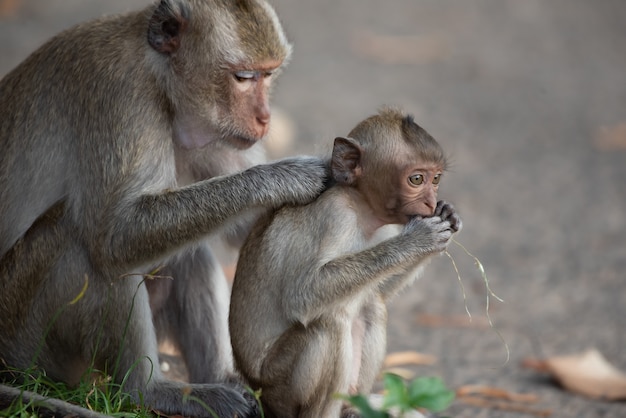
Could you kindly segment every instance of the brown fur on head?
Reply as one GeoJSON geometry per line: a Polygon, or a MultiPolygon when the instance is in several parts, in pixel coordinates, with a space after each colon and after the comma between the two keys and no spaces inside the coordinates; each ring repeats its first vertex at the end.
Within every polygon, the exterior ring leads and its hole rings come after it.
{"type": "Polygon", "coordinates": [[[405,223],[413,216],[427,217],[433,214],[436,206],[437,192],[439,180],[447,165],[447,160],[442,148],[432,136],[414,122],[413,117],[393,108],[384,108],[377,114],[369,117],[360,123],[349,133],[348,138],[336,138],[331,165],[335,181],[339,184],[358,188],[379,218],[386,223],[405,223]]]}
{"type": "Polygon", "coordinates": [[[283,30],[273,9],[266,4],[251,0],[238,0],[234,2],[234,8],[233,13],[236,19],[240,24],[237,31],[241,44],[244,48],[247,57],[252,57],[255,62],[261,62],[266,60],[270,60],[283,63],[288,60],[291,53],[291,46],[288,42],[283,30]]]}
{"type": "Polygon", "coordinates": [[[348,137],[353,138],[365,149],[372,149],[363,157],[365,161],[371,160],[373,165],[388,163],[406,153],[405,145],[410,148],[410,158],[417,156],[425,161],[436,163],[445,170],[447,166],[447,158],[439,143],[427,132],[415,122],[412,115],[404,113],[397,108],[385,107],[380,110],[378,114],[372,115],[358,124],[349,132],[348,137]]]}

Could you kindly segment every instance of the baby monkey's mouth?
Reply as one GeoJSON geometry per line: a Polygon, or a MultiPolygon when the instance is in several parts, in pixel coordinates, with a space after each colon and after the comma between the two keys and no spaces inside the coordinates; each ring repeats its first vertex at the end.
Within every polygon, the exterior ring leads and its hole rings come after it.
{"type": "Polygon", "coordinates": [[[406,216],[406,220],[405,224],[407,224],[415,220],[420,220],[424,218],[425,218],[425,216],[418,214],[412,214],[406,216]]]}
{"type": "Polygon", "coordinates": [[[409,222],[413,220],[419,220],[432,217],[435,215],[434,210],[433,213],[429,214],[411,214],[406,216],[407,218],[407,222],[409,222]]]}

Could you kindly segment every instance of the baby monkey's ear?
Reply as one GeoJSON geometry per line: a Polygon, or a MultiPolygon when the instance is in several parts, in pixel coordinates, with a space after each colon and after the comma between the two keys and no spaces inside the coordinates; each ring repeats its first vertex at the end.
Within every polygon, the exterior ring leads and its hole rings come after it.
{"type": "Polygon", "coordinates": [[[333,179],[340,185],[354,185],[356,181],[360,176],[362,172],[361,159],[363,150],[357,141],[351,138],[337,137],[334,141],[331,163],[331,171],[333,179]]]}

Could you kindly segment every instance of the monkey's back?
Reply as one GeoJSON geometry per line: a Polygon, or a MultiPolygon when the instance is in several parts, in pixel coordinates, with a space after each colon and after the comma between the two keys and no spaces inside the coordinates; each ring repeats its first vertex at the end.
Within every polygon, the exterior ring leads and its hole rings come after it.
{"type": "Polygon", "coordinates": [[[326,191],[315,201],[305,206],[285,207],[260,219],[248,237],[241,250],[232,291],[229,321],[234,355],[237,365],[247,378],[258,379],[262,363],[275,341],[291,327],[308,327],[323,316],[324,312],[308,303],[306,299],[308,284],[324,264],[341,254],[352,252],[362,248],[363,238],[357,226],[358,218],[356,213],[346,209],[349,205],[342,187],[335,187],[326,191]]]}
{"type": "MultiPolygon", "coordinates": [[[[116,189],[116,184],[102,184],[100,177],[114,178],[118,167],[139,156],[139,150],[128,146],[129,142],[124,133],[140,116],[150,118],[163,112],[146,103],[162,103],[163,99],[152,86],[152,80],[128,82],[137,77],[126,77],[139,71],[145,72],[149,59],[138,52],[144,48],[148,16],[144,11],[121,16],[113,16],[75,26],[56,35],[35,51],[0,81],[0,145],[6,152],[0,153],[0,256],[4,254],[48,208],[72,195],[72,201],[66,205],[72,213],[81,214],[85,206],[103,206],[106,202],[93,202],[84,206],[80,200],[85,194],[80,191],[94,187],[110,186],[112,194],[116,189]],[[110,155],[107,160],[91,161],[88,156],[110,155]],[[29,176],[14,177],[15,172],[29,172],[29,176]],[[100,39],[111,39],[107,44],[100,39]]],[[[135,129],[134,135],[152,135],[155,126],[142,133],[135,129]]],[[[94,213],[85,215],[95,217],[94,213]]]]}

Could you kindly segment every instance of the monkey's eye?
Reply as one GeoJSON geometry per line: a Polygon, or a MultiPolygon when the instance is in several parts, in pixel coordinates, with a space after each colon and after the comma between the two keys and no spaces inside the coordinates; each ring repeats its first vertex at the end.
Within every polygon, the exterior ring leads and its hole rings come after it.
{"type": "Polygon", "coordinates": [[[441,177],[443,175],[439,174],[436,174],[438,175],[435,175],[432,181],[433,184],[438,185],[440,183],[441,177]]]}
{"type": "Polygon", "coordinates": [[[233,74],[233,75],[235,79],[239,82],[242,82],[252,80],[257,76],[257,72],[253,71],[238,71],[233,74]]]}
{"type": "Polygon", "coordinates": [[[424,180],[424,178],[422,174],[415,174],[410,176],[409,175],[408,181],[413,185],[419,185],[423,184],[424,180]]]}

